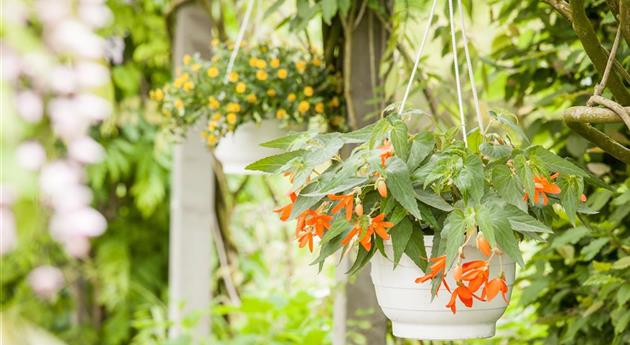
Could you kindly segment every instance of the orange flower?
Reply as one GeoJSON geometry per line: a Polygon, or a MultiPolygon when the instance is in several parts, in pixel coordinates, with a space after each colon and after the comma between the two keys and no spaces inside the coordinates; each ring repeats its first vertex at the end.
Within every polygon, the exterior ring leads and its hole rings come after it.
{"type": "Polygon", "coordinates": [[[464,305],[468,307],[472,307],[473,303],[473,294],[467,287],[463,286],[458,286],[452,293],[451,298],[449,302],[446,307],[450,308],[454,315],[456,312],[456,298],[459,297],[460,301],[464,302],[464,305]]]}
{"type": "Polygon", "coordinates": [[[341,243],[344,245],[345,245],[349,244],[352,239],[353,238],[359,234],[362,230],[362,229],[359,223],[357,222],[348,234],[342,239],[341,243]]]}
{"type": "Polygon", "coordinates": [[[418,283],[422,283],[434,278],[441,272],[444,271],[446,262],[446,256],[444,255],[439,257],[434,258],[430,258],[429,261],[434,263],[429,268],[430,271],[423,276],[416,279],[415,282],[418,283]]]}
{"type": "Polygon", "coordinates": [[[355,207],[355,212],[358,216],[362,216],[363,214],[363,208],[362,204],[357,204],[355,207]]]}
{"type": "Polygon", "coordinates": [[[303,211],[297,218],[296,232],[296,236],[305,228],[306,224],[306,218],[308,217],[310,209],[309,210],[303,211]]]}
{"type": "Polygon", "coordinates": [[[280,214],[280,218],[283,222],[284,221],[288,220],[292,211],[293,204],[296,200],[297,196],[295,192],[291,192],[289,196],[292,202],[284,206],[274,210],[273,212],[278,213],[280,214]]]}
{"type": "Polygon", "coordinates": [[[379,179],[376,183],[376,186],[379,193],[382,198],[386,198],[388,194],[387,186],[384,180],[383,179],[379,179]]]}
{"type": "Polygon", "coordinates": [[[322,214],[316,211],[309,210],[310,218],[305,221],[306,225],[310,225],[314,227],[315,233],[321,238],[323,237],[324,231],[330,229],[331,225],[330,222],[333,217],[325,214],[322,214]]]}
{"type": "Polygon", "coordinates": [[[298,233],[297,237],[299,245],[299,248],[303,248],[304,246],[308,244],[309,251],[312,253],[313,251],[313,231],[311,230],[303,230],[298,233]]]}
{"type": "Polygon", "coordinates": [[[477,236],[476,241],[476,245],[479,250],[486,256],[490,256],[492,250],[490,244],[483,234],[484,233],[479,233],[477,236]]]}
{"type": "Polygon", "coordinates": [[[360,241],[364,248],[368,251],[371,249],[371,236],[375,233],[380,237],[385,240],[389,239],[389,235],[386,230],[394,226],[394,224],[390,222],[384,221],[385,214],[381,212],[381,214],[373,218],[367,230],[363,236],[360,241]]]}
{"type": "Polygon", "coordinates": [[[482,292],[482,299],[487,301],[491,301],[500,291],[506,303],[509,303],[507,296],[508,287],[503,275],[493,279],[487,282],[482,292]]]}
{"type": "Polygon", "coordinates": [[[473,292],[477,291],[482,285],[486,283],[489,274],[488,267],[488,263],[484,261],[480,260],[476,260],[465,263],[461,266],[461,270],[455,272],[454,277],[457,281],[469,281],[468,289],[473,292]]]}
{"type": "Polygon", "coordinates": [[[581,194],[580,200],[582,201],[580,202],[586,202],[587,200],[587,196],[585,194],[581,194]]]}
{"type": "Polygon", "coordinates": [[[380,156],[382,167],[385,167],[386,163],[386,160],[394,155],[392,146],[389,140],[386,139],[383,144],[377,148],[382,152],[380,156]]]}
{"type": "MultiPolygon", "coordinates": [[[[548,203],[548,198],[547,194],[559,194],[561,191],[560,187],[556,184],[548,180],[543,176],[535,176],[533,180],[534,180],[535,191],[534,192],[534,201],[535,203],[539,202],[542,196],[542,203],[545,207],[548,203]]],[[[551,174],[550,179],[553,180],[559,176],[559,173],[556,173],[552,175],[551,174]]],[[[523,200],[527,201],[529,197],[528,193],[525,193],[523,200]]]]}
{"type": "Polygon", "coordinates": [[[335,201],[339,201],[335,207],[330,211],[334,214],[340,210],[345,207],[345,216],[348,221],[350,221],[352,217],[352,213],[354,204],[354,193],[342,195],[337,196],[333,194],[328,194],[327,197],[331,200],[335,201]]]}

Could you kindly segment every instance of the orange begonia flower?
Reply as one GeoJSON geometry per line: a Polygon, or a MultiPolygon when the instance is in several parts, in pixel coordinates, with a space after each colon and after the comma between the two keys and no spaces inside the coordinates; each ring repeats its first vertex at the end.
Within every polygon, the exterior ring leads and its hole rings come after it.
{"type": "Polygon", "coordinates": [[[489,241],[487,240],[483,234],[484,233],[479,233],[476,238],[476,245],[480,252],[481,252],[486,256],[490,256],[492,251],[489,241]]]}
{"type": "Polygon", "coordinates": [[[292,211],[293,205],[297,197],[297,193],[293,192],[289,194],[291,201],[292,202],[284,206],[274,210],[273,212],[278,213],[280,214],[280,218],[283,222],[284,221],[288,220],[292,211]]]}
{"type": "Polygon", "coordinates": [[[308,245],[309,250],[312,254],[313,250],[313,231],[309,229],[310,230],[303,230],[299,233],[297,237],[299,245],[299,248],[303,248],[307,243],[308,245]]]}
{"type": "Polygon", "coordinates": [[[580,202],[586,202],[587,200],[587,196],[585,194],[581,194],[580,200],[582,201],[580,202]]]}
{"type": "MultiPolygon", "coordinates": [[[[545,207],[548,203],[548,198],[547,194],[559,194],[561,191],[560,187],[556,184],[548,180],[543,176],[534,176],[534,184],[535,188],[534,193],[534,203],[539,203],[542,196],[542,203],[545,207]]],[[[553,180],[560,175],[557,173],[550,176],[550,179],[553,180]]],[[[529,197],[528,193],[525,193],[523,200],[527,201],[529,197]]]]}
{"type": "Polygon", "coordinates": [[[385,142],[380,146],[377,148],[382,152],[380,155],[381,163],[382,167],[386,167],[386,160],[394,155],[392,146],[389,140],[385,140],[385,142]]]}
{"type": "Polygon", "coordinates": [[[464,302],[464,305],[468,307],[472,307],[473,303],[473,293],[465,286],[458,286],[452,293],[451,298],[449,302],[446,307],[450,308],[454,315],[456,312],[456,298],[459,297],[460,301],[464,302]]]}
{"type": "Polygon", "coordinates": [[[482,299],[487,301],[491,301],[500,291],[506,303],[510,303],[507,298],[508,287],[504,275],[493,279],[487,282],[482,292],[482,299]]]}
{"type": "Polygon", "coordinates": [[[339,201],[335,207],[330,211],[334,214],[340,210],[345,207],[345,216],[348,221],[350,221],[352,217],[352,213],[354,204],[354,195],[352,192],[351,194],[339,195],[339,196],[331,194],[327,195],[328,199],[335,201],[339,201]]]}
{"type": "Polygon", "coordinates": [[[392,223],[384,220],[385,215],[386,214],[382,213],[377,216],[371,219],[371,222],[367,230],[360,240],[361,245],[368,251],[371,249],[371,236],[375,233],[384,240],[389,240],[389,234],[387,233],[387,229],[392,227],[395,225],[392,223]]]}
{"type": "MultiPolygon", "coordinates": [[[[430,258],[429,261],[434,263],[429,267],[430,271],[423,276],[416,279],[415,282],[418,283],[423,283],[436,277],[442,272],[444,271],[446,262],[446,256],[444,255],[439,257],[434,258],[430,258]]],[[[443,283],[448,292],[451,292],[450,288],[447,283],[444,276],[443,276],[437,289],[436,294],[440,289],[443,283]]]]}
{"type": "Polygon", "coordinates": [[[314,227],[315,232],[318,237],[323,238],[324,231],[330,229],[331,225],[330,222],[333,217],[325,214],[320,213],[316,211],[309,210],[310,218],[306,219],[305,223],[314,227]]]}
{"type": "MultiPolygon", "coordinates": [[[[348,234],[342,239],[341,243],[344,245],[345,245],[349,244],[352,239],[356,236],[359,235],[362,230],[361,225],[357,222],[348,234]]],[[[365,250],[369,250],[369,247],[368,249],[365,250]]]]}
{"type": "Polygon", "coordinates": [[[302,212],[297,218],[296,233],[296,237],[300,232],[300,231],[304,230],[304,229],[306,225],[306,220],[311,210],[309,209],[307,210],[302,212]]]}

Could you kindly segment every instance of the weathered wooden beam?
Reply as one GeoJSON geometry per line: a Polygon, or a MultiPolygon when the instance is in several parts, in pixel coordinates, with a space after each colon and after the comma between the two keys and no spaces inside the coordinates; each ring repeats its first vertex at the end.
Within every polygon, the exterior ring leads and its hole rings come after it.
{"type": "MultiPolygon", "coordinates": [[[[182,320],[192,313],[199,313],[202,317],[190,332],[194,339],[193,343],[199,343],[210,335],[210,321],[209,312],[211,296],[212,227],[216,225],[214,210],[214,179],[212,171],[212,158],[200,137],[201,129],[194,127],[188,131],[185,141],[175,147],[171,183],[171,211],[169,252],[169,318],[173,323],[168,334],[172,339],[182,334],[182,320]]],[[[206,58],[210,56],[209,44],[211,37],[211,25],[209,17],[201,5],[193,0],[177,5],[172,17],[173,59],[179,64],[184,54],[199,53],[206,58]]]]}

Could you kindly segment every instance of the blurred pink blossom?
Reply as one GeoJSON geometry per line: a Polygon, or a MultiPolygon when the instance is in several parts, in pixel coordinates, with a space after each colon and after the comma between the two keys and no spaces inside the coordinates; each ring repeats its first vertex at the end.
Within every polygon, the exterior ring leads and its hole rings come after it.
{"type": "Polygon", "coordinates": [[[104,158],[105,152],[101,145],[89,137],[84,137],[71,141],[68,145],[68,150],[70,157],[82,163],[91,164],[99,162],[104,158]]]}
{"type": "Polygon", "coordinates": [[[87,2],[84,1],[79,7],[78,14],[80,19],[89,26],[93,28],[100,28],[104,26],[109,23],[112,18],[112,14],[110,10],[105,6],[103,4],[87,2]]]}
{"type": "Polygon", "coordinates": [[[109,70],[104,66],[100,64],[92,62],[79,62],[76,67],[76,72],[75,74],[78,84],[83,87],[96,87],[101,86],[109,82],[109,70]]]}
{"type": "Polygon", "coordinates": [[[31,123],[35,123],[40,121],[43,116],[43,103],[39,95],[34,92],[30,91],[25,91],[18,93],[15,100],[17,113],[25,120],[31,123]]]}
{"type": "Polygon", "coordinates": [[[62,241],[63,246],[67,253],[73,257],[78,258],[85,258],[89,255],[90,247],[90,243],[88,238],[80,236],[73,237],[67,238],[62,241]]]}
{"type": "Polygon", "coordinates": [[[65,94],[70,94],[76,92],[77,88],[77,83],[74,70],[67,66],[56,66],[48,74],[49,78],[49,82],[50,88],[54,91],[58,93],[65,94]]]}
{"type": "Polygon", "coordinates": [[[54,27],[48,38],[49,45],[55,50],[61,53],[65,53],[86,58],[97,59],[103,57],[104,47],[104,40],[100,37],[92,32],[85,24],[73,19],[69,19],[61,22],[54,27]]]}
{"type": "Polygon", "coordinates": [[[39,169],[44,163],[46,159],[46,153],[42,145],[35,141],[28,141],[19,145],[16,150],[16,157],[19,165],[28,170],[33,171],[39,169]]]}
{"type": "Polygon", "coordinates": [[[40,188],[45,195],[49,197],[53,197],[58,195],[62,195],[66,193],[68,187],[79,185],[82,181],[83,173],[78,164],[72,164],[71,162],[62,160],[56,160],[44,166],[40,175],[40,188]]]}
{"type": "Polygon", "coordinates": [[[52,202],[52,207],[58,212],[66,212],[88,207],[92,200],[92,193],[91,189],[83,185],[75,184],[77,185],[69,185],[65,187],[63,193],[57,193],[51,202],[52,202]]]}
{"type": "Polygon", "coordinates": [[[76,97],[76,101],[82,115],[94,121],[101,121],[107,118],[112,113],[112,108],[110,102],[103,98],[92,94],[86,93],[82,93],[76,97]]]}
{"type": "Polygon", "coordinates": [[[79,237],[93,237],[101,235],[105,231],[107,223],[104,217],[99,212],[92,208],[86,207],[77,210],[62,212],[58,212],[53,215],[50,222],[51,235],[58,241],[63,241],[68,238],[79,237]]]}
{"type": "Polygon", "coordinates": [[[34,7],[38,18],[47,25],[54,25],[68,17],[71,13],[71,0],[37,0],[34,7]]]}
{"type": "Polygon", "coordinates": [[[3,64],[0,64],[2,79],[10,82],[14,82],[18,78],[20,71],[21,64],[19,58],[15,54],[13,50],[4,43],[0,43],[0,58],[3,64]]]}
{"type": "Polygon", "coordinates": [[[35,293],[40,297],[44,299],[53,299],[64,284],[64,277],[62,272],[56,267],[46,265],[44,266],[40,266],[31,271],[28,277],[28,282],[35,293]]]}
{"type": "Polygon", "coordinates": [[[6,207],[2,206],[0,209],[0,256],[1,256],[15,249],[17,243],[16,226],[15,219],[13,214],[11,210],[6,207]]]}
{"type": "Polygon", "coordinates": [[[83,137],[89,128],[91,123],[90,119],[82,115],[81,111],[90,111],[87,109],[82,109],[75,98],[68,98],[60,97],[54,99],[49,102],[49,115],[52,120],[52,126],[55,133],[62,138],[68,141],[83,137]]]}

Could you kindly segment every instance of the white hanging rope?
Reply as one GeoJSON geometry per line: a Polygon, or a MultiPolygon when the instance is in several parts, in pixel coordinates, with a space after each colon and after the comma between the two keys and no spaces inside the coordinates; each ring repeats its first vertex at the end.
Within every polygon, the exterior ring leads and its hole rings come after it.
{"type": "Polygon", "coordinates": [[[239,51],[240,47],[242,41],[249,21],[255,0],[250,0],[247,8],[242,22],[240,28],[237,38],[235,42],[233,50],[229,60],[224,79],[224,84],[227,84],[229,80],[229,76],[233,68],[234,63],[239,51]]]}
{"type": "Polygon", "coordinates": [[[400,114],[404,109],[405,104],[408,98],[415,75],[418,68],[420,58],[423,52],[428,36],[430,27],[432,23],[437,3],[437,0],[434,0],[431,8],[430,13],[422,40],[419,48],[416,55],[413,69],[406,88],[403,98],[399,107],[398,113],[400,114]]]}
{"type": "Polygon", "coordinates": [[[459,72],[456,37],[455,26],[453,15],[453,0],[448,0],[449,14],[451,34],[453,54],[453,60],[455,72],[457,94],[458,98],[458,103],[461,125],[463,141],[464,141],[465,147],[468,147],[467,139],[467,135],[463,105],[461,86],[461,82],[459,72]]]}
{"type": "Polygon", "coordinates": [[[471,88],[475,107],[476,115],[480,133],[484,133],[485,132],[483,124],[477,92],[475,83],[475,79],[470,56],[468,46],[468,42],[465,22],[464,17],[464,8],[462,4],[462,0],[458,0],[459,15],[460,19],[460,23],[464,46],[464,49],[471,88]]]}

